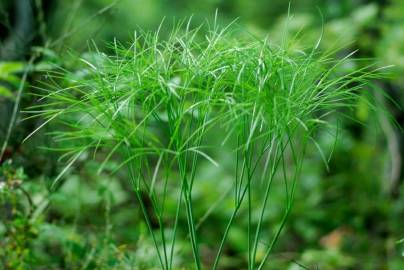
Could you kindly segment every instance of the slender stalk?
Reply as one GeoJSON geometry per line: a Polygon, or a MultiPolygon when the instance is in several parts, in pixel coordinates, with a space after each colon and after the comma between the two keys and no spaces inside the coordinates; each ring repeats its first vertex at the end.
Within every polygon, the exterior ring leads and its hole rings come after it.
{"type": "MultiPolygon", "coordinates": [[[[185,205],[186,212],[188,225],[191,241],[191,245],[193,254],[195,261],[195,266],[197,270],[201,269],[201,265],[199,255],[198,243],[196,234],[194,216],[193,218],[192,203],[192,191],[189,187],[186,176],[184,175],[182,177],[182,182],[184,187],[183,198],[185,205]]],[[[180,170],[184,174],[184,170],[185,166],[182,162],[179,162],[180,170]]]]}
{"type": "Polygon", "coordinates": [[[170,269],[172,269],[173,260],[174,256],[175,243],[178,224],[180,213],[181,206],[183,194],[184,191],[183,184],[181,184],[180,193],[177,201],[177,205],[174,222],[173,231],[173,236],[171,244],[170,261],[170,269]]]}
{"type": "MultiPolygon", "coordinates": [[[[295,169],[292,184],[290,195],[287,200],[286,208],[279,227],[274,236],[258,268],[256,269],[260,270],[263,268],[267,260],[279,238],[280,235],[285,225],[292,208],[296,189],[297,180],[301,170],[303,162],[303,158],[305,153],[307,138],[303,137],[301,156],[297,156],[293,144],[291,140],[291,134],[289,129],[287,138],[292,154],[293,160],[295,164],[295,169]]],[[[281,155],[283,160],[285,158],[281,155]]]]}
{"type": "MultiPolygon", "coordinates": [[[[266,208],[269,195],[273,181],[276,171],[277,165],[275,162],[274,165],[269,172],[270,175],[266,186],[264,197],[264,199],[262,203],[260,214],[256,230],[254,241],[252,254],[253,258],[251,268],[255,270],[255,261],[258,244],[260,232],[261,232],[261,228],[264,215],[266,208]]],[[[273,148],[273,144],[268,154],[270,157],[273,148]]],[[[275,155],[275,161],[277,154],[277,150],[274,155],[275,155]]]]}
{"type": "MultiPolygon", "coordinates": [[[[129,174],[135,194],[141,207],[141,210],[145,219],[149,232],[151,235],[160,264],[163,270],[166,269],[161,256],[159,247],[153,230],[151,224],[149,216],[146,208],[143,201],[140,186],[139,180],[136,180],[133,168],[129,163],[128,168],[129,174]]],[[[128,149],[126,149],[128,153],[128,149]]]]}
{"type": "Polygon", "coordinates": [[[221,256],[224,246],[226,240],[231,227],[236,216],[241,205],[241,203],[238,203],[233,211],[231,216],[228,222],[224,232],[216,255],[212,269],[215,270],[217,269],[221,256]]]}

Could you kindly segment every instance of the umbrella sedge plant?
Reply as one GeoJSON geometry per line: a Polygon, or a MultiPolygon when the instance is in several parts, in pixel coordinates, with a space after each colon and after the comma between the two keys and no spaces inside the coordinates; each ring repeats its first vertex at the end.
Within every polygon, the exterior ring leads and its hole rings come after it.
{"type": "MultiPolygon", "coordinates": [[[[243,216],[248,220],[245,243],[246,269],[263,269],[280,236],[291,210],[307,145],[313,144],[319,147],[313,135],[319,128],[333,129],[327,120],[332,113],[340,114],[352,109],[373,78],[380,76],[370,65],[345,74],[337,71],[354,53],[340,59],[332,58],[336,51],[320,52],[319,42],[311,48],[299,51],[292,48],[293,39],[280,45],[273,44],[269,38],[258,38],[231,25],[221,28],[216,25],[205,30],[203,26],[191,29],[189,20],[175,27],[167,38],[161,38],[158,31],[154,33],[136,32],[130,45],[124,46],[115,41],[110,44],[111,56],[101,52],[94,45],[92,57],[80,58],[83,67],[78,71],[59,67],[48,72],[39,89],[38,104],[27,110],[31,117],[41,117],[45,121],[29,137],[44,126],[55,123],[50,134],[59,145],[56,149],[63,152],[62,158],[67,158],[66,165],[52,185],[58,185],[64,174],[83,153],[104,154],[98,171],[102,171],[110,159],[120,160],[115,170],[126,173],[150,234],[161,269],[173,269],[184,266],[176,258],[181,253],[190,251],[195,269],[209,268],[220,269],[228,238],[235,223],[243,216]],[[199,183],[197,172],[201,163],[210,162],[220,170],[222,164],[211,154],[213,149],[230,149],[234,160],[232,189],[227,196],[233,196],[234,205],[219,239],[214,247],[216,256],[208,260],[202,258],[199,248],[202,236],[198,233],[200,216],[196,216],[194,209],[193,191],[199,183]],[[265,218],[271,198],[271,189],[275,181],[283,182],[285,195],[282,217],[278,224],[267,224],[265,218]],[[209,137],[210,131],[222,130],[221,144],[213,144],[209,137]],[[176,199],[175,211],[168,210],[166,197],[174,192],[176,199]],[[178,233],[182,217],[187,221],[187,235],[178,233]],[[189,243],[189,248],[178,247],[178,237],[189,243]],[[257,256],[259,245],[264,245],[263,256],[257,256]],[[152,206],[146,207],[146,199],[152,206]],[[158,229],[152,224],[156,220],[158,229]]],[[[216,209],[206,209],[207,216],[216,209]]]]}

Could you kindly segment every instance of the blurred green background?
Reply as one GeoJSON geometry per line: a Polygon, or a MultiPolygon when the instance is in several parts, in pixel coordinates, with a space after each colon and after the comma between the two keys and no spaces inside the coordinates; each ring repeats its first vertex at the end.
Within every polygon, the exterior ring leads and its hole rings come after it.
{"type": "MultiPolygon", "coordinates": [[[[58,153],[44,150],[39,146],[48,146],[53,143],[42,131],[23,144],[23,139],[41,124],[40,120],[23,120],[26,115],[18,112],[9,137],[8,130],[16,101],[22,110],[36,102],[34,94],[38,81],[44,76],[39,69],[52,63],[72,68],[75,51],[85,54],[92,41],[100,50],[109,53],[107,44],[115,38],[124,44],[132,39],[135,30],[156,31],[163,19],[162,36],[168,33],[174,21],[192,16],[195,25],[205,22],[212,23],[217,9],[220,24],[225,25],[236,19],[239,26],[259,35],[267,35],[275,42],[281,42],[286,32],[289,37],[297,36],[293,44],[296,48],[313,46],[323,32],[322,48],[341,47],[338,58],[358,49],[356,56],[376,62],[379,67],[392,65],[390,77],[373,82],[389,94],[391,98],[375,93],[375,100],[389,112],[393,119],[388,119],[383,113],[371,111],[365,103],[359,104],[351,119],[343,119],[337,123],[340,128],[335,148],[333,134],[319,132],[316,136],[326,155],[333,151],[328,171],[315,147],[309,148],[302,173],[293,211],[274,253],[270,257],[269,269],[404,269],[404,226],[403,135],[400,129],[403,125],[403,113],[399,108],[404,104],[404,1],[327,0],[322,1],[308,0],[291,1],[288,17],[289,2],[282,0],[118,0],[0,0],[0,146],[7,141],[0,169],[0,269],[157,269],[153,247],[136,201],[124,174],[110,174],[116,164],[112,160],[103,173],[97,174],[99,161],[83,157],[67,172],[59,189],[54,192],[50,190],[51,183],[63,167],[58,153]]],[[[227,190],[231,184],[230,177],[225,171],[219,172],[205,164],[198,177],[204,180],[204,185],[195,191],[195,212],[201,214],[209,207],[206,203],[219,185],[221,190],[227,190]]],[[[223,269],[245,269],[244,238],[247,224],[239,222],[231,235],[223,269]]],[[[208,243],[216,242],[220,235],[216,228],[225,226],[227,209],[220,209],[211,215],[201,231],[205,244],[200,251],[207,261],[213,255],[208,243]]],[[[267,227],[275,225],[282,213],[274,208],[266,218],[267,227]]],[[[282,197],[275,192],[272,199],[275,206],[281,203],[282,197]]],[[[348,69],[361,69],[361,63],[351,61],[348,69]]],[[[189,258],[185,255],[176,259],[187,265],[189,258]]],[[[231,199],[224,198],[222,203],[231,205],[231,199]]],[[[186,232],[186,223],[181,230],[186,232]]]]}

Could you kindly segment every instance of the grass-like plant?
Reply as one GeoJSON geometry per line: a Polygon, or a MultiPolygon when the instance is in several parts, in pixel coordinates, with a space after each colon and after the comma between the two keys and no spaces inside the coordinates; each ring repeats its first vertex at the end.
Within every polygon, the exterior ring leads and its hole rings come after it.
{"type": "MultiPolygon", "coordinates": [[[[367,67],[345,74],[336,72],[352,54],[338,60],[333,58],[334,52],[321,53],[317,45],[300,51],[291,49],[290,41],[280,45],[272,44],[269,38],[262,39],[230,26],[220,29],[216,24],[205,32],[202,27],[191,29],[189,22],[183,22],[166,39],[160,38],[158,33],[135,33],[133,42],[126,47],[116,41],[111,44],[113,55],[107,55],[94,48],[93,56],[80,59],[87,67],[72,72],[61,68],[49,72],[41,87],[40,104],[31,108],[30,112],[45,119],[43,126],[55,119],[64,126],[50,134],[62,145],[57,149],[66,152],[62,157],[70,157],[61,175],[84,153],[104,153],[99,170],[112,158],[121,160],[115,171],[126,170],[152,238],[161,269],[174,269],[176,253],[183,252],[177,245],[177,237],[188,239],[196,270],[208,267],[219,268],[227,239],[236,220],[246,212],[248,223],[246,249],[248,269],[263,269],[277,241],[290,213],[307,142],[319,146],[311,135],[320,125],[328,129],[327,115],[342,109],[351,108],[374,73],[367,67]],[[211,148],[231,149],[234,157],[233,191],[234,207],[217,245],[216,256],[211,261],[202,262],[199,246],[201,237],[198,233],[200,217],[194,213],[193,189],[199,184],[196,172],[202,162],[209,161],[221,170],[221,165],[212,154],[211,148]],[[285,201],[282,218],[270,241],[263,240],[262,236],[268,225],[264,226],[264,218],[267,212],[273,182],[279,178],[285,188],[285,201]],[[179,222],[184,216],[187,221],[188,235],[178,235],[179,222]],[[166,205],[168,196],[174,193],[177,198],[175,211],[166,205]],[[264,242],[265,254],[258,259],[257,252],[259,244],[264,242]],[[210,139],[212,130],[221,130],[220,138],[210,139]],[[145,200],[152,203],[150,207],[146,206],[145,200]]],[[[207,216],[215,210],[207,208],[207,216]]],[[[59,176],[53,184],[58,184],[59,176]]]]}

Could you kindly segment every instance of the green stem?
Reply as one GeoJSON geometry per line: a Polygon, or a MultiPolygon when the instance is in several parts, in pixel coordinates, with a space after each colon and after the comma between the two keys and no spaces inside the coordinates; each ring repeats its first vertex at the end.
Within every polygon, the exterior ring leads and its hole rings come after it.
{"type": "Polygon", "coordinates": [[[233,211],[233,212],[230,218],[223,235],[219,248],[217,254],[215,258],[214,264],[212,268],[212,270],[216,270],[218,266],[218,265],[225,242],[227,238],[227,236],[229,232],[233,222],[237,214],[238,210],[241,205],[239,202],[233,211]]]}
{"type": "Polygon", "coordinates": [[[182,185],[184,190],[183,195],[183,200],[184,198],[187,219],[190,236],[192,250],[195,261],[195,265],[197,270],[201,269],[201,265],[199,255],[198,243],[197,240],[195,226],[195,222],[193,217],[192,196],[192,191],[189,186],[187,176],[186,178],[185,164],[186,160],[182,160],[180,155],[179,159],[179,163],[180,171],[182,174],[182,185]]]}
{"type": "Polygon", "coordinates": [[[136,195],[138,200],[141,207],[142,212],[145,218],[146,223],[149,231],[151,234],[153,242],[155,246],[155,247],[162,269],[166,269],[162,259],[157,241],[151,225],[150,219],[148,215],[147,211],[143,202],[140,191],[136,190],[135,191],[136,195]]]}

